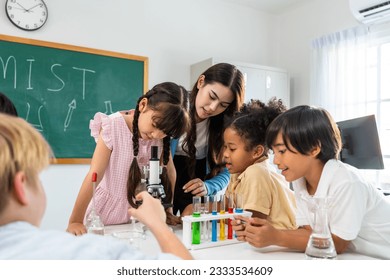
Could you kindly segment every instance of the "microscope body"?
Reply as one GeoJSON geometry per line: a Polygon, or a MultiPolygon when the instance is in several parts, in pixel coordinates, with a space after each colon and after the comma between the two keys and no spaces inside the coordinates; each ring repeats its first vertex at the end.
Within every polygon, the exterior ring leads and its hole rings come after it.
{"type": "Polygon", "coordinates": [[[151,157],[149,162],[149,166],[144,166],[143,173],[144,171],[146,182],[146,188],[149,194],[150,194],[155,198],[162,199],[166,197],[165,191],[164,190],[164,186],[161,184],[160,175],[162,173],[162,169],[160,166],[160,162],[158,158],[158,147],[156,146],[152,146],[151,149],[151,157]]]}

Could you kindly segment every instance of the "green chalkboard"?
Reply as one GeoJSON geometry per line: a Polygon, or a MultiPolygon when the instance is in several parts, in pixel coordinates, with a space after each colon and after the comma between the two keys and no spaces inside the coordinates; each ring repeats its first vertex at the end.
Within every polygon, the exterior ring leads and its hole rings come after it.
{"type": "Polygon", "coordinates": [[[0,35],[0,91],[5,94],[15,103],[19,116],[25,119],[40,131],[51,145],[58,163],[86,163],[90,161],[95,147],[94,139],[90,135],[89,122],[96,112],[104,112],[108,113],[135,108],[137,99],[147,90],[148,59],[144,57],[68,45],[0,35]]]}

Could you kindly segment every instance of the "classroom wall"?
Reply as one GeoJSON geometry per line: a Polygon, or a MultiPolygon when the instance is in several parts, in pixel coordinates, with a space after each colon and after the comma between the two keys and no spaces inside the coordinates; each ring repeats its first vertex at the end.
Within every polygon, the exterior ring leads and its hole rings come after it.
{"type": "MultiPolygon", "coordinates": [[[[22,37],[94,48],[145,56],[149,57],[149,88],[157,83],[168,80],[176,82],[190,88],[190,65],[210,57],[226,58],[232,60],[284,68],[290,72],[292,93],[291,104],[295,105],[308,102],[309,90],[309,48],[311,39],[325,34],[343,29],[355,23],[348,9],[348,0],[312,0],[278,16],[264,13],[250,8],[217,0],[141,0],[117,0],[113,1],[93,0],[46,0],[49,10],[49,18],[47,23],[42,29],[32,32],[21,31],[12,25],[5,16],[0,16],[0,34],[22,37]]],[[[66,228],[68,219],[83,179],[89,168],[89,165],[51,165],[41,176],[48,198],[47,210],[42,223],[43,228],[58,229],[62,230],[66,228]]]]}
{"type": "Polygon", "coordinates": [[[283,68],[287,69],[292,77],[290,85],[291,91],[290,104],[294,106],[308,103],[310,91],[310,51],[311,41],[316,38],[355,26],[359,24],[350,12],[348,0],[309,0],[303,4],[278,16],[274,23],[276,37],[272,41],[275,50],[273,62],[283,68]]]}

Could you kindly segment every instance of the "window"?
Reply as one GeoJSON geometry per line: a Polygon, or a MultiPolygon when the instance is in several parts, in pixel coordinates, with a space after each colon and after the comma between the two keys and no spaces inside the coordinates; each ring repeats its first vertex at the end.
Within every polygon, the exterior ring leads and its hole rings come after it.
{"type": "Polygon", "coordinates": [[[337,121],[374,114],[376,118],[381,147],[385,168],[384,170],[362,170],[366,177],[370,179],[382,189],[390,191],[390,72],[390,40],[389,23],[380,26],[370,27],[361,26],[322,37],[313,41],[311,67],[312,74],[311,85],[311,104],[323,107],[328,110],[337,121]]]}

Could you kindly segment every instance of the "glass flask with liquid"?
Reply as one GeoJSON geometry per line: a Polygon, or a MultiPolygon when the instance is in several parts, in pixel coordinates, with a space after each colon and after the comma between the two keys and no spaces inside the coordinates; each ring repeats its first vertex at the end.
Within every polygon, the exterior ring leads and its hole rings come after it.
{"type": "Polygon", "coordinates": [[[312,231],[305,251],[306,259],[337,259],[337,254],[331,234],[328,221],[328,216],[329,200],[326,198],[311,198],[312,208],[314,211],[314,222],[312,226],[312,231]]]}
{"type": "Polygon", "coordinates": [[[95,201],[96,184],[97,178],[97,174],[95,171],[92,175],[92,184],[93,188],[92,201],[92,209],[90,213],[87,218],[86,223],[87,232],[96,234],[100,235],[104,235],[104,225],[101,219],[96,210],[95,201]]]}

